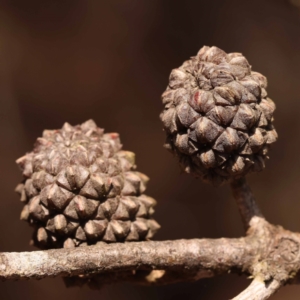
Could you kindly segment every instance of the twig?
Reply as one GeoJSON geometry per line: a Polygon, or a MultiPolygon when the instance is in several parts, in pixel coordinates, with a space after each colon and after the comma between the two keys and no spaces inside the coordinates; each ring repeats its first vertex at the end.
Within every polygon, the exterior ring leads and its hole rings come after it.
{"type": "Polygon", "coordinates": [[[245,178],[243,178],[232,180],[231,185],[234,197],[236,200],[243,223],[246,230],[247,230],[253,225],[257,224],[258,219],[262,220],[264,218],[259,208],[256,203],[254,196],[245,178]]]}
{"type": "Polygon", "coordinates": [[[275,280],[271,280],[271,282],[269,282],[265,283],[262,279],[257,278],[252,281],[252,282],[244,291],[234,298],[231,300],[263,300],[267,299],[271,296],[281,287],[281,283],[279,281],[275,280]]]}

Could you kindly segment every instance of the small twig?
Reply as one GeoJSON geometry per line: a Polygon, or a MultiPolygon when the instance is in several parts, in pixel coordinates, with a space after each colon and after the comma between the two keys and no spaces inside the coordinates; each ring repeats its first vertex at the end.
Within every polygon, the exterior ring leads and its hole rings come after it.
{"type": "Polygon", "coordinates": [[[252,225],[257,224],[257,223],[254,218],[264,219],[264,218],[259,208],[256,203],[254,196],[245,178],[244,177],[239,179],[233,180],[231,182],[231,186],[233,193],[234,197],[236,200],[243,223],[246,230],[248,230],[252,225]]]}
{"type": "Polygon", "coordinates": [[[271,282],[266,283],[262,280],[258,278],[257,278],[252,281],[252,282],[244,291],[234,298],[231,300],[265,300],[269,298],[271,296],[281,287],[281,283],[280,282],[276,280],[272,280],[271,282]]]}

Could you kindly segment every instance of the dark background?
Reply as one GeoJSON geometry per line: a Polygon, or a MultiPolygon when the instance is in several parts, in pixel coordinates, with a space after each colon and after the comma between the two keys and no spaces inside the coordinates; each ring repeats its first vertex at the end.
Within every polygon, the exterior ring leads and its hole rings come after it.
{"type": "MultiPolygon", "coordinates": [[[[300,183],[300,161],[299,156],[300,138],[300,12],[297,0],[289,2],[282,0],[221,0],[217,1],[183,0],[47,0],[8,0],[0,2],[0,177],[1,190],[0,213],[0,251],[16,251],[33,250],[28,244],[32,230],[18,219],[22,206],[13,190],[15,186],[21,179],[21,174],[13,161],[32,149],[32,144],[45,128],[49,129],[60,128],[65,121],[75,125],[91,118],[108,131],[119,131],[125,149],[136,152],[138,169],[151,177],[147,193],[158,200],[156,218],[162,226],[155,239],[167,239],[203,237],[237,237],[243,234],[240,218],[228,187],[215,188],[180,173],[176,160],[163,148],[164,134],[158,117],[162,107],[160,96],[167,84],[170,71],[197,52],[204,45],[215,45],[229,52],[241,52],[248,58],[254,69],[266,75],[269,81],[269,94],[277,105],[275,125],[279,134],[279,140],[273,148],[266,170],[262,173],[250,176],[249,180],[264,214],[271,222],[282,225],[291,230],[300,231],[300,183]]],[[[234,296],[250,283],[249,279],[235,275],[227,275],[194,283],[150,288],[121,284],[108,286],[99,292],[76,288],[66,289],[60,279],[0,283],[0,298],[17,300],[80,299],[227,299],[234,296]]],[[[289,286],[281,290],[272,299],[299,299],[300,286],[289,286]]]]}

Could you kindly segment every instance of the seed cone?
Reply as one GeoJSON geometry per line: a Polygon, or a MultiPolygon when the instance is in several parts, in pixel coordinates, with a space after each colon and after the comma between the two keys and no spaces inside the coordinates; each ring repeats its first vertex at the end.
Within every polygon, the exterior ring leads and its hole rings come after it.
{"type": "Polygon", "coordinates": [[[172,70],[169,80],[169,84],[162,96],[164,107],[161,118],[167,137],[165,147],[178,157],[179,161],[185,172],[190,173],[207,181],[218,185],[227,180],[244,176],[249,172],[260,172],[264,167],[270,145],[277,140],[277,133],[273,126],[273,115],[275,108],[275,103],[266,95],[267,79],[259,73],[251,71],[251,67],[245,57],[239,53],[227,53],[216,47],[203,46],[196,56],[185,62],[177,69],[172,70]]]}
{"type": "Polygon", "coordinates": [[[33,151],[18,159],[17,163],[23,172],[24,181],[15,188],[25,205],[21,214],[21,219],[29,222],[35,229],[32,242],[38,247],[44,249],[63,247],[67,248],[95,244],[99,242],[112,242],[135,241],[150,239],[160,227],[156,221],[151,217],[154,212],[153,206],[157,203],[154,199],[143,194],[148,180],[147,176],[134,170],[135,166],[135,157],[133,152],[122,151],[118,133],[105,133],[91,120],[90,120],[80,125],[72,126],[66,122],[60,130],[45,130],[42,137],[37,139],[33,151]]]}

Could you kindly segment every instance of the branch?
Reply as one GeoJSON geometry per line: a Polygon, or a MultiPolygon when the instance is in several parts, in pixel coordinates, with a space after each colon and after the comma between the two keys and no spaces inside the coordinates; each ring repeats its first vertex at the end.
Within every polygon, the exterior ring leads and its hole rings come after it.
{"type": "Polygon", "coordinates": [[[276,280],[271,280],[271,282],[266,283],[261,279],[257,278],[252,281],[252,282],[244,291],[234,298],[231,300],[263,300],[267,299],[271,296],[281,287],[281,283],[276,280]]]}
{"type": "MultiPolygon", "coordinates": [[[[4,280],[7,279],[40,279],[45,277],[64,276],[71,276],[83,274],[101,274],[131,271],[146,270],[165,270],[167,277],[173,272],[178,277],[178,270],[181,275],[180,280],[191,279],[196,280],[202,277],[204,272],[208,272],[212,275],[223,273],[234,269],[244,271],[251,266],[253,259],[253,253],[257,253],[257,249],[253,249],[258,244],[250,242],[249,238],[242,238],[238,239],[202,239],[167,241],[156,242],[152,241],[144,242],[120,243],[97,246],[92,246],[80,247],[73,249],[62,249],[17,253],[0,253],[0,278],[4,280]]],[[[164,281],[164,276],[156,283],[160,283],[164,281]]],[[[167,281],[174,281],[173,277],[167,281]]]]}

